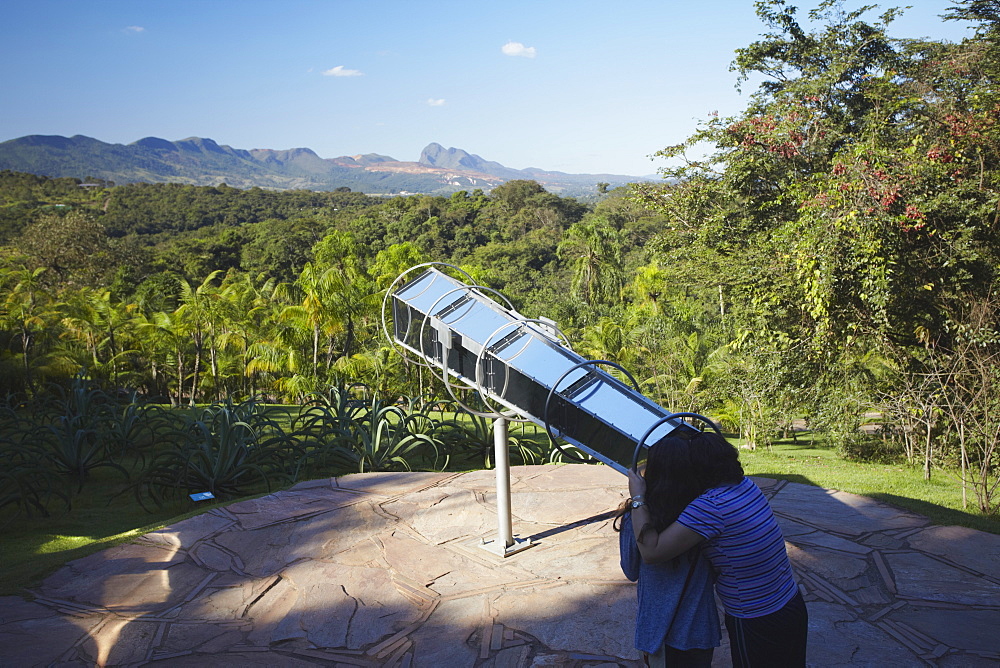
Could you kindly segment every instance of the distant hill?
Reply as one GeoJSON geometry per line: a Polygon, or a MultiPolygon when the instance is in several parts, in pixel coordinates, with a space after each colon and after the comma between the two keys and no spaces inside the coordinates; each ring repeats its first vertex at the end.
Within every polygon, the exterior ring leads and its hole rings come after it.
{"type": "Polygon", "coordinates": [[[423,150],[417,162],[400,161],[389,156],[369,154],[323,159],[309,148],[242,150],[219,144],[211,139],[194,137],[175,141],[147,137],[127,145],[105,143],[93,138],[77,135],[72,137],[32,135],[0,143],[0,168],[52,177],[101,178],[121,184],[136,182],[173,182],[197,185],[216,185],[223,183],[240,188],[331,190],[342,187],[371,194],[419,193],[444,194],[460,190],[490,189],[510,180],[527,179],[538,181],[549,191],[570,197],[594,193],[597,183],[606,182],[612,187],[648,178],[607,174],[573,174],[537,169],[512,169],[457,148],[447,148],[433,142],[423,150]]]}

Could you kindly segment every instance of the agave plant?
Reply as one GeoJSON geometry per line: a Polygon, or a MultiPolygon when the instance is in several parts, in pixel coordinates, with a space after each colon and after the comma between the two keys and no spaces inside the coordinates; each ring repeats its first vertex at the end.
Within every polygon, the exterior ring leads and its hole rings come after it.
{"type": "Polygon", "coordinates": [[[91,470],[106,467],[120,471],[127,478],[129,472],[115,460],[107,435],[112,418],[111,403],[108,397],[101,389],[92,387],[84,374],[78,374],[70,388],[57,403],[57,412],[52,423],[46,425],[41,434],[47,447],[46,454],[49,464],[55,472],[71,476],[76,479],[79,492],[91,470]]]}
{"type": "Polygon", "coordinates": [[[121,457],[131,454],[139,454],[156,441],[157,426],[169,424],[173,421],[168,412],[162,406],[141,401],[136,393],[132,392],[125,401],[115,402],[108,411],[104,436],[108,439],[110,448],[121,457]]]}
{"type": "Polygon", "coordinates": [[[137,498],[142,504],[147,497],[159,505],[167,494],[209,492],[218,498],[233,498],[262,484],[269,490],[274,479],[289,477],[281,463],[286,458],[288,449],[294,450],[291,438],[274,422],[267,418],[258,405],[246,403],[242,405],[220,405],[204,410],[200,418],[189,416],[184,427],[170,434],[174,444],[170,449],[155,456],[134,487],[137,498]],[[253,424],[242,418],[249,418],[258,424],[253,424]]]}
{"type": "Polygon", "coordinates": [[[397,405],[381,406],[375,404],[361,422],[363,427],[357,434],[359,440],[354,443],[359,471],[413,470],[409,459],[417,457],[424,461],[433,452],[433,467],[437,469],[440,456],[439,446],[440,442],[434,433],[434,425],[426,416],[418,413],[408,414],[397,405]]]}
{"type": "Polygon", "coordinates": [[[71,506],[69,497],[65,492],[61,481],[45,464],[44,452],[39,448],[33,447],[28,440],[18,441],[13,438],[4,438],[0,443],[0,509],[13,508],[13,512],[7,514],[7,522],[11,521],[23,512],[30,516],[35,510],[45,517],[49,515],[49,506],[54,499],[61,499],[68,511],[71,506]]]}
{"type": "Polygon", "coordinates": [[[302,408],[292,423],[291,432],[301,450],[302,455],[296,465],[295,474],[298,478],[300,470],[342,472],[356,469],[359,461],[355,446],[361,426],[360,421],[366,414],[364,402],[352,397],[349,389],[332,387],[327,396],[316,396],[302,408]]]}
{"type": "MultiPolygon", "coordinates": [[[[437,402],[442,411],[451,411],[451,419],[441,419],[439,431],[443,431],[445,435],[442,439],[452,457],[480,462],[488,469],[493,466],[494,448],[494,418],[471,412],[465,407],[456,403],[437,402]]],[[[532,464],[550,460],[559,452],[549,444],[547,438],[541,438],[539,428],[532,422],[519,422],[510,424],[508,435],[508,447],[513,461],[525,464],[532,464]]]]}

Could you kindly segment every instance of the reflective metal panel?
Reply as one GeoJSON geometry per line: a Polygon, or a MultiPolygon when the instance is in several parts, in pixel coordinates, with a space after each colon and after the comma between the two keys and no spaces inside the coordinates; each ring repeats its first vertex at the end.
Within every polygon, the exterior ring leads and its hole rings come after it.
{"type": "Polygon", "coordinates": [[[640,439],[649,432],[644,445],[653,443],[683,422],[674,418],[657,425],[671,414],[627,384],[567,348],[542,327],[488,297],[483,289],[467,285],[432,268],[392,293],[395,342],[489,399],[516,411],[599,460],[625,474],[640,439]]]}

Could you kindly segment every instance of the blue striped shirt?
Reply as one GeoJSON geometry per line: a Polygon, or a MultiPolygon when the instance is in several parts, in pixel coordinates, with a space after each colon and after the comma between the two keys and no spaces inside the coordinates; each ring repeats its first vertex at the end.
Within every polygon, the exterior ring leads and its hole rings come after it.
{"type": "Polygon", "coordinates": [[[760,617],[780,610],[794,595],[797,589],[781,531],[762,492],[749,478],[744,477],[741,483],[709,489],[688,505],[676,521],[706,538],[706,554],[717,573],[716,590],[728,614],[742,618],[760,617]]]}

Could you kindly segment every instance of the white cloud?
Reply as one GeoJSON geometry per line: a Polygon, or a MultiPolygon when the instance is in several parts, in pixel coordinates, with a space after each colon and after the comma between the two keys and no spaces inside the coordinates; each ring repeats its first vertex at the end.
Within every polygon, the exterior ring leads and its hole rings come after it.
{"type": "Polygon", "coordinates": [[[426,101],[426,105],[436,107],[440,106],[444,106],[446,101],[445,99],[437,99],[431,98],[426,101]]]}
{"type": "Polygon", "coordinates": [[[141,33],[145,31],[145,27],[133,25],[132,26],[128,26],[123,30],[126,32],[137,33],[141,33]]]}
{"type": "Polygon", "coordinates": [[[342,64],[322,72],[323,76],[344,77],[362,76],[363,72],[352,69],[347,69],[342,64]]]}
{"type": "Polygon", "coordinates": [[[517,56],[529,58],[534,58],[537,52],[535,47],[528,47],[519,42],[510,41],[502,46],[501,50],[504,55],[513,56],[517,56]]]}

